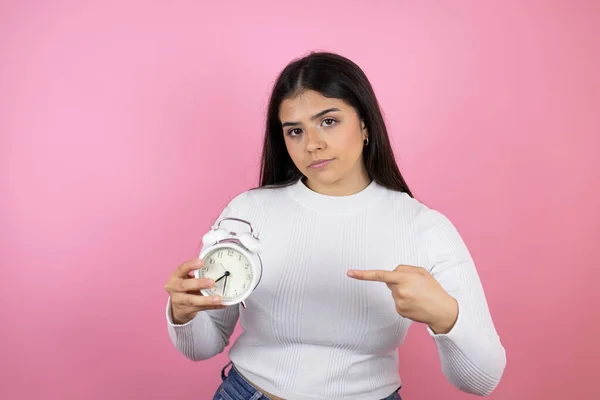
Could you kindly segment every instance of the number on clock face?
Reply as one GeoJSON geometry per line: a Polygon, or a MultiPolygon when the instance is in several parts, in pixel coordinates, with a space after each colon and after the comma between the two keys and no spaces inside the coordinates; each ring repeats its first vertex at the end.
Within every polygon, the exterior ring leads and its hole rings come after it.
{"type": "Polygon", "coordinates": [[[212,279],[216,282],[214,286],[207,291],[209,295],[217,295],[222,297],[224,301],[233,300],[242,295],[251,288],[253,277],[253,272],[249,260],[240,252],[234,248],[218,248],[208,253],[204,258],[205,262],[204,267],[199,270],[199,276],[202,278],[208,278],[212,279]]]}

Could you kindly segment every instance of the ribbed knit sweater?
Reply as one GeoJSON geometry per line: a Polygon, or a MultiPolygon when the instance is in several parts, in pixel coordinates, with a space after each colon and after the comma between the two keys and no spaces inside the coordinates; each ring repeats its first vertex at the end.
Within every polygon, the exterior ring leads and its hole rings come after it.
{"type": "Polygon", "coordinates": [[[202,312],[185,324],[173,324],[170,313],[170,298],[167,304],[167,328],[174,345],[184,355],[193,360],[205,360],[223,352],[239,319],[242,332],[230,349],[229,356],[239,371],[251,382],[268,392],[286,399],[321,400],[325,399],[374,400],[386,397],[400,386],[398,346],[402,345],[412,321],[398,314],[389,289],[385,283],[352,279],[345,274],[350,269],[393,269],[402,264],[424,267],[459,304],[458,318],[450,333],[436,334],[423,324],[437,345],[443,372],[450,383],[463,391],[483,395],[490,393],[499,382],[506,363],[505,352],[493,323],[482,286],[472,258],[454,225],[443,215],[404,193],[393,191],[373,182],[361,192],[347,196],[329,196],[313,192],[300,180],[291,186],[273,189],[262,188],[246,191],[234,197],[220,215],[240,218],[250,221],[259,233],[262,246],[263,274],[260,284],[246,301],[247,309],[237,306],[202,312]]]}

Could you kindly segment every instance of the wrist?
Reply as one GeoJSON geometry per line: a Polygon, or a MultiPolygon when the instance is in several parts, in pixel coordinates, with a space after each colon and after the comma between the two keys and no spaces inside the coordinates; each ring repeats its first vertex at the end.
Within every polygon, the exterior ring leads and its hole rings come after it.
{"type": "Polygon", "coordinates": [[[175,316],[173,316],[172,320],[174,324],[179,325],[183,325],[187,323],[192,319],[190,318],[179,318],[175,316]]]}
{"type": "Polygon", "coordinates": [[[179,315],[174,312],[173,307],[171,310],[171,319],[174,324],[179,325],[183,325],[189,322],[193,317],[186,315],[179,315]]]}
{"type": "Polygon", "coordinates": [[[430,329],[436,334],[446,334],[450,332],[454,326],[457,320],[458,316],[458,303],[456,299],[448,295],[447,299],[440,308],[441,313],[434,323],[429,324],[430,329]]]}

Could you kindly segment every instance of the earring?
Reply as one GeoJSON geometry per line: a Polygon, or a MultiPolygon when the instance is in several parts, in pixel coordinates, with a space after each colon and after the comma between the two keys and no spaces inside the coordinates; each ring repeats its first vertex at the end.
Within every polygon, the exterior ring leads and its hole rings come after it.
{"type": "Polygon", "coordinates": [[[368,147],[369,141],[368,135],[364,140],[364,144],[365,148],[367,145],[368,147]]]}

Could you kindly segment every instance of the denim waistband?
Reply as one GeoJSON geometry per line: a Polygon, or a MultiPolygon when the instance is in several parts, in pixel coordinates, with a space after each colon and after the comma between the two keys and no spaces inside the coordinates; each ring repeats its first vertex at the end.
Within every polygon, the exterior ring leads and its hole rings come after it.
{"type": "MultiPolygon", "coordinates": [[[[258,390],[243,377],[236,368],[230,360],[221,371],[221,375],[223,382],[227,379],[229,384],[234,387],[237,392],[245,398],[252,399],[252,400],[256,399],[267,398],[264,394],[258,390]],[[232,367],[227,375],[226,370],[230,366],[232,367]]],[[[400,386],[394,393],[382,400],[389,400],[397,399],[402,400],[399,394],[400,386]]]]}
{"type": "Polygon", "coordinates": [[[258,399],[262,397],[263,393],[259,391],[246,380],[237,370],[231,361],[222,369],[221,376],[223,381],[227,380],[230,385],[235,386],[235,390],[241,395],[245,398],[251,398],[258,399]],[[224,373],[229,366],[232,366],[228,374],[224,373]]]}

